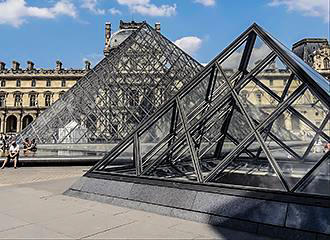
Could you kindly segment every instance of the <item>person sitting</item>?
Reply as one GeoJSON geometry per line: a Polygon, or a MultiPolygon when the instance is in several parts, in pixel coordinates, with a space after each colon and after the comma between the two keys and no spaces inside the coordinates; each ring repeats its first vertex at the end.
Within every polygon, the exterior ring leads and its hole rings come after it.
{"type": "Polygon", "coordinates": [[[31,139],[33,140],[30,142],[30,144],[27,149],[28,151],[35,152],[37,151],[37,144],[35,139],[31,139]]]}
{"type": "Polygon", "coordinates": [[[25,138],[23,142],[23,151],[25,154],[28,150],[28,149],[30,146],[31,145],[30,142],[29,138],[25,138]]]}
{"type": "Polygon", "coordinates": [[[16,170],[17,164],[17,163],[19,156],[19,145],[15,142],[17,141],[13,141],[9,149],[9,153],[7,157],[4,161],[3,165],[2,165],[1,169],[3,169],[7,163],[8,161],[9,163],[12,158],[14,161],[14,167],[16,170]]]}

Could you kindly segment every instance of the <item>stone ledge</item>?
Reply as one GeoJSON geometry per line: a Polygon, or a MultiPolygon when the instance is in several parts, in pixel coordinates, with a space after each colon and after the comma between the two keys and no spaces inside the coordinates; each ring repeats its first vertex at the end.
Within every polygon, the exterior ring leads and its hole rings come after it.
{"type": "Polygon", "coordinates": [[[176,217],[223,227],[235,228],[240,230],[278,238],[280,236],[284,239],[313,239],[317,240],[330,238],[328,226],[330,226],[330,218],[324,216],[330,209],[318,207],[319,211],[314,211],[315,207],[268,200],[253,199],[242,196],[232,196],[221,194],[203,192],[142,184],[83,177],[64,193],[66,195],[137,209],[148,211],[168,216],[176,217]],[[308,225],[306,220],[309,214],[314,214],[309,221],[314,221],[312,225],[308,225]],[[322,217],[324,221],[315,221],[318,217],[322,217]],[[300,213],[304,219],[298,219],[300,213]]]}

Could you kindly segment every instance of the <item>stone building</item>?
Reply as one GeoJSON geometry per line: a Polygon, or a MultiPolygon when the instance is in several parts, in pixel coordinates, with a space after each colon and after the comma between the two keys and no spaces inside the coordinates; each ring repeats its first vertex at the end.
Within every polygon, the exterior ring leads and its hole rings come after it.
{"type": "Polygon", "coordinates": [[[76,83],[76,81],[86,74],[90,68],[90,64],[87,60],[85,64],[85,69],[64,69],[61,62],[57,60],[55,69],[36,69],[34,63],[30,61],[27,61],[27,65],[25,69],[21,68],[19,63],[13,60],[11,68],[7,68],[5,62],[0,62],[0,133],[14,134],[19,132],[35,119],[42,112],[54,102],[58,99],[70,88],[76,83]]]}

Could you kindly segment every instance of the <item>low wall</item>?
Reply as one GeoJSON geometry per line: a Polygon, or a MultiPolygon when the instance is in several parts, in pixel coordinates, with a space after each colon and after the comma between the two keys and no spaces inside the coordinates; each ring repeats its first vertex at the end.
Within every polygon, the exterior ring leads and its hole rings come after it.
{"type": "Polygon", "coordinates": [[[294,240],[295,239],[312,239],[319,240],[330,239],[330,206],[326,207],[315,206],[279,201],[259,199],[248,196],[235,196],[233,195],[183,189],[165,186],[160,186],[130,182],[92,178],[88,177],[83,177],[64,193],[66,195],[122,206],[153,212],[164,215],[225,227],[233,228],[245,231],[278,238],[294,240]]]}

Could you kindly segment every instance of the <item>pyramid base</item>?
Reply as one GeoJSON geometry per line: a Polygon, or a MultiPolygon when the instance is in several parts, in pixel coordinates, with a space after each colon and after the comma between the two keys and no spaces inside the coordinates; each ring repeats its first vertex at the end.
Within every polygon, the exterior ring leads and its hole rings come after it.
{"type": "Polygon", "coordinates": [[[267,236],[286,239],[330,239],[330,210],[329,205],[321,206],[316,206],[301,204],[285,201],[291,198],[285,197],[279,202],[278,197],[274,196],[267,199],[256,198],[247,191],[239,197],[233,189],[234,194],[209,192],[197,190],[192,190],[179,188],[168,186],[163,186],[117,180],[92,178],[93,177],[82,177],[64,193],[66,195],[99,202],[152,212],[163,215],[210,224],[216,227],[226,227],[267,236]]]}

